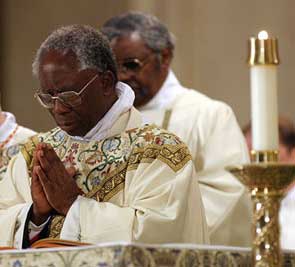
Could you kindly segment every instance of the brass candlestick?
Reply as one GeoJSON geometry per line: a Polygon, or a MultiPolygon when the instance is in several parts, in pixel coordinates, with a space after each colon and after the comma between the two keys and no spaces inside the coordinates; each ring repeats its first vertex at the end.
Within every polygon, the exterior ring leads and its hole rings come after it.
{"type": "Polygon", "coordinates": [[[258,267],[276,267],[281,266],[280,234],[279,217],[280,202],[287,188],[293,181],[295,174],[295,165],[278,163],[274,161],[267,161],[268,158],[277,159],[277,151],[268,151],[268,153],[256,153],[256,156],[260,154],[260,157],[254,157],[256,162],[236,167],[229,167],[228,170],[234,175],[250,190],[253,207],[253,218],[252,227],[253,241],[252,248],[253,266],[258,267]]]}

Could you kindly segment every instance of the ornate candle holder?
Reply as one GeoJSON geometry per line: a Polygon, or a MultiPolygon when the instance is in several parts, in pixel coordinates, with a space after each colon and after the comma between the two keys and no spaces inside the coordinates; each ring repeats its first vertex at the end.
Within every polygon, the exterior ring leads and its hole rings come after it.
{"type": "Polygon", "coordinates": [[[253,241],[252,248],[253,266],[258,267],[276,267],[281,266],[280,234],[279,217],[280,202],[286,190],[293,181],[295,174],[295,165],[278,163],[274,161],[268,161],[268,159],[277,159],[277,151],[268,151],[267,153],[257,152],[253,152],[252,155],[256,162],[240,166],[226,168],[250,190],[253,207],[253,214],[252,229],[253,241]]]}

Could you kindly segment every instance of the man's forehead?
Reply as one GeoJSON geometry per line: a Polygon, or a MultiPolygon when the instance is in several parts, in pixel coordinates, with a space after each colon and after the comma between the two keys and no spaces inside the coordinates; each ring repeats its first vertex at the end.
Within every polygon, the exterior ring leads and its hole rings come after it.
{"type": "MultiPolygon", "coordinates": [[[[41,67],[44,72],[54,72],[56,68],[56,65],[51,63],[44,63],[46,64],[42,64],[41,67]]],[[[62,67],[62,66],[59,65],[59,67],[63,68],[62,67]]]]}
{"type": "Polygon", "coordinates": [[[80,63],[77,57],[73,51],[69,50],[60,51],[54,50],[49,50],[45,52],[44,52],[42,56],[41,57],[41,65],[44,67],[48,68],[48,70],[50,70],[56,65],[63,67],[67,66],[67,67],[72,69],[77,68],[80,64],[80,63]]]}
{"type": "Polygon", "coordinates": [[[144,42],[143,41],[139,33],[137,32],[132,32],[129,36],[130,40],[136,42],[142,42],[140,41],[144,42]]]}
{"type": "Polygon", "coordinates": [[[133,33],[116,38],[115,39],[111,41],[111,46],[118,60],[120,60],[128,58],[138,57],[139,56],[150,52],[149,48],[147,47],[145,43],[142,39],[138,32],[133,32],[133,33]]]}
{"type": "Polygon", "coordinates": [[[48,73],[57,73],[61,72],[66,73],[74,71],[76,69],[73,65],[65,63],[64,64],[60,64],[49,62],[44,62],[44,63],[40,65],[40,68],[41,72],[48,73]]]}
{"type": "Polygon", "coordinates": [[[64,88],[71,87],[75,81],[76,76],[79,71],[77,64],[77,58],[70,53],[64,53],[54,50],[49,50],[44,52],[41,58],[39,69],[39,78],[41,86],[43,90],[59,88],[58,89],[64,88]]]}

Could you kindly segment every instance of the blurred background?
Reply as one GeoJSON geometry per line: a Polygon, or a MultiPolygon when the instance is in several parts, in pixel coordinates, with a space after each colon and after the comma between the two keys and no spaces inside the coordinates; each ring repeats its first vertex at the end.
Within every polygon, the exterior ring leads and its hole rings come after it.
{"type": "Polygon", "coordinates": [[[247,55],[247,40],[251,35],[255,35],[261,30],[266,30],[279,39],[279,50],[281,61],[278,74],[279,86],[279,111],[294,119],[295,109],[294,101],[295,97],[294,83],[295,71],[295,19],[294,15],[295,5],[294,0],[198,0],[86,0],[52,0],[48,1],[26,0],[0,0],[0,83],[1,103],[4,110],[14,113],[19,124],[23,125],[38,131],[46,130],[54,125],[53,121],[45,110],[38,104],[32,95],[39,85],[31,75],[31,64],[36,50],[51,31],[62,25],[75,24],[87,24],[99,28],[105,20],[113,16],[129,10],[138,10],[151,13],[159,17],[176,37],[176,48],[173,68],[183,85],[196,89],[213,98],[221,100],[229,104],[233,109],[241,126],[248,122],[250,115],[250,103],[249,70],[246,63],[247,55]]]}

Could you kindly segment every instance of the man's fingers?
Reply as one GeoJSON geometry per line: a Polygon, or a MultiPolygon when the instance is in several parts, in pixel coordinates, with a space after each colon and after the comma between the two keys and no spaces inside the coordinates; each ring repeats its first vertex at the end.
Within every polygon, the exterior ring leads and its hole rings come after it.
{"type": "Polygon", "coordinates": [[[47,146],[47,144],[45,143],[38,143],[36,147],[36,150],[41,150],[46,148],[47,146]]]}
{"type": "Polygon", "coordinates": [[[32,175],[32,179],[31,190],[37,193],[41,192],[43,191],[42,184],[40,182],[36,172],[36,166],[33,170],[32,175]]]}
{"type": "Polygon", "coordinates": [[[51,146],[47,145],[46,147],[41,150],[40,149],[37,153],[40,164],[42,168],[45,172],[46,173],[52,170],[53,167],[59,166],[55,164],[59,164],[63,166],[63,165],[61,161],[51,146]]]}
{"type": "Polygon", "coordinates": [[[33,153],[33,167],[39,165],[40,165],[38,157],[37,153],[38,155],[38,151],[36,148],[33,153]]]}
{"type": "Polygon", "coordinates": [[[60,161],[60,160],[53,148],[48,144],[46,144],[46,148],[43,150],[49,162],[56,161],[60,161]]]}
{"type": "Polygon", "coordinates": [[[71,166],[67,167],[66,168],[67,173],[71,176],[69,177],[72,177],[73,179],[74,175],[75,177],[76,171],[75,167],[71,166]]]}
{"type": "Polygon", "coordinates": [[[35,168],[37,176],[38,176],[39,180],[42,185],[44,191],[48,199],[48,193],[50,190],[50,186],[51,188],[50,182],[44,172],[40,166],[36,166],[35,168]]]}
{"type": "Polygon", "coordinates": [[[49,170],[50,170],[51,166],[50,163],[45,155],[44,151],[40,150],[42,151],[39,151],[37,152],[38,158],[40,165],[45,172],[49,170]]]}
{"type": "Polygon", "coordinates": [[[37,152],[37,155],[41,166],[44,171],[50,180],[51,177],[49,177],[49,173],[54,173],[58,170],[56,169],[61,167],[64,168],[63,164],[59,158],[56,154],[54,150],[50,145],[44,144],[45,146],[41,147],[43,148],[37,152]],[[54,171],[54,172],[51,171],[55,170],[54,171]]]}

